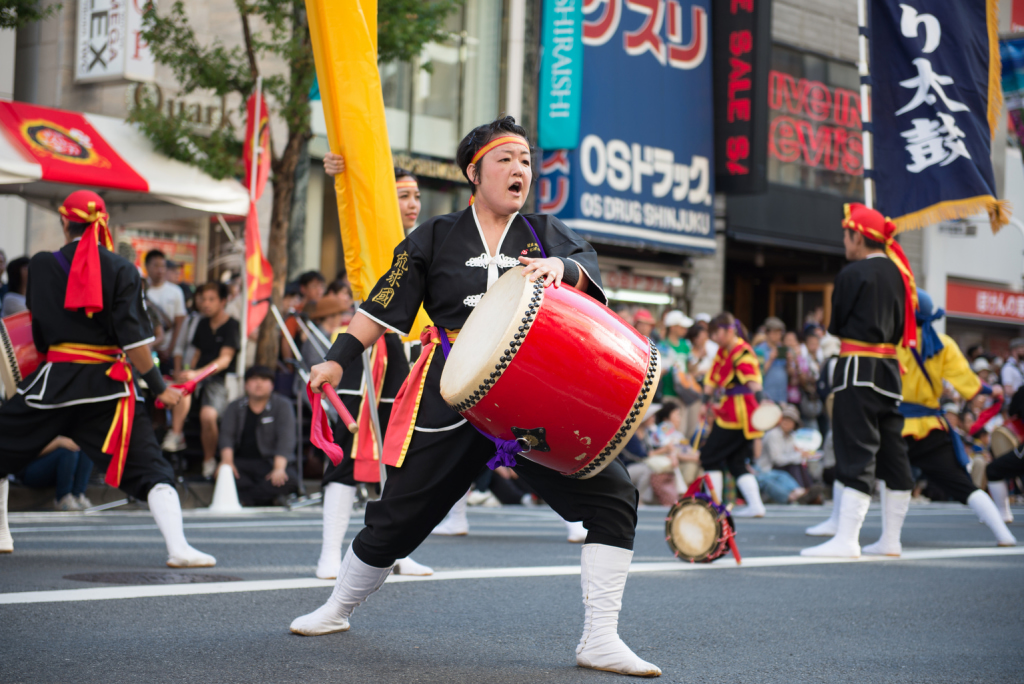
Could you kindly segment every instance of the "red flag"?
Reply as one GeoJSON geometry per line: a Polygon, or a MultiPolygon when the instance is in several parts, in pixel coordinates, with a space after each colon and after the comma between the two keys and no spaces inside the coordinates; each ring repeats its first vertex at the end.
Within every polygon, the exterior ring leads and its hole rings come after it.
{"type": "MultiPolygon", "coordinates": [[[[269,116],[265,100],[261,94],[260,98],[258,154],[255,191],[254,195],[257,200],[261,197],[269,176],[271,158],[269,146],[269,116]]],[[[257,120],[256,111],[256,95],[251,95],[247,101],[247,121],[244,147],[243,151],[244,169],[244,186],[249,190],[252,178],[252,163],[254,124],[257,120]]]]}
{"type": "Polygon", "coordinates": [[[255,301],[265,300],[271,296],[273,277],[272,267],[263,254],[260,238],[257,211],[255,203],[251,202],[245,226],[245,244],[248,305],[248,311],[246,335],[250,336],[262,322],[269,309],[269,302],[263,301],[257,304],[251,304],[255,301]]]}

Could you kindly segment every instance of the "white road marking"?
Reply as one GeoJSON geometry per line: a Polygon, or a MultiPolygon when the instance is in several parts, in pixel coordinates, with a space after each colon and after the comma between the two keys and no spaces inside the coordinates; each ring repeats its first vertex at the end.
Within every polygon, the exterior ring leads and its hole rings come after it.
{"type": "MultiPolygon", "coordinates": [[[[309,578],[191,584],[98,587],[78,589],[3,593],[0,597],[0,604],[21,604],[104,600],[249,592],[333,587],[334,581],[309,578]]],[[[821,558],[808,558],[800,556],[777,556],[746,558],[740,567],[728,556],[711,564],[688,564],[676,561],[662,562],[636,562],[631,565],[630,572],[634,574],[668,572],[690,572],[712,570],[856,563],[893,563],[921,560],[934,560],[979,557],[1003,557],[1024,555],[1024,547],[1007,548],[961,548],[905,551],[900,558],[865,556],[859,559],[821,558]]],[[[580,566],[557,566],[486,568],[436,572],[431,576],[411,576],[391,575],[387,581],[391,583],[479,579],[569,576],[580,574],[580,566]]],[[[224,568],[223,572],[232,572],[231,568],[224,568]]]]}

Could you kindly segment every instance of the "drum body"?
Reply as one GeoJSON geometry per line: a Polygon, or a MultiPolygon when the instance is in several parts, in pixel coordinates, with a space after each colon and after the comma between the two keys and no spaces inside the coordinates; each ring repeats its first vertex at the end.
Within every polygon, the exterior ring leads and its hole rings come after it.
{"type": "Polygon", "coordinates": [[[31,329],[31,313],[26,310],[0,320],[0,379],[7,397],[13,396],[19,382],[33,372],[40,365],[42,358],[34,344],[31,329]]]}
{"type": "Polygon", "coordinates": [[[990,450],[994,458],[998,458],[1017,449],[1022,444],[1022,435],[1019,434],[1012,422],[1008,422],[994,429],[990,439],[990,450]]]}
{"type": "Polygon", "coordinates": [[[727,511],[720,512],[711,504],[710,499],[706,494],[700,493],[682,498],[670,510],[665,520],[665,529],[666,541],[676,557],[691,562],[711,562],[727,553],[729,536],[726,532],[726,526],[732,529],[732,519],[727,511]]]}
{"type": "Polygon", "coordinates": [[[507,440],[517,439],[523,447],[523,457],[568,476],[583,479],[592,477],[613,461],[637,428],[653,398],[661,372],[659,355],[655,346],[601,303],[567,285],[546,288],[523,277],[518,266],[501,277],[482,298],[454,343],[441,380],[440,392],[447,403],[483,432],[507,440]]]}

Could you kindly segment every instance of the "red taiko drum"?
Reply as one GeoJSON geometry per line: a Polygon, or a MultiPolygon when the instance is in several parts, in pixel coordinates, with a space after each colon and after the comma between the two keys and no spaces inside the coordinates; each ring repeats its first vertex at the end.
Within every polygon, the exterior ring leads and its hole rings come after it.
{"type": "Polygon", "coordinates": [[[31,327],[31,313],[26,310],[0,320],[0,379],[7,399],[15,393],[17,384],[35,370],[40,364],[42,359],[33,342],[31,327]]]}
{"type": "Polygon", "coordinates": [[[651,403],[661,377],[660,356],[653,343],[596,300],[567,285],[546,288],[523,277],[520,266],[503,275],[485,294],[455,340],[439,385],[443,399],[477,428],[493,436],[521,443],[524,457],[570,477],[582,479],[592,477],[610,464],[635,432],[651,403]]]}

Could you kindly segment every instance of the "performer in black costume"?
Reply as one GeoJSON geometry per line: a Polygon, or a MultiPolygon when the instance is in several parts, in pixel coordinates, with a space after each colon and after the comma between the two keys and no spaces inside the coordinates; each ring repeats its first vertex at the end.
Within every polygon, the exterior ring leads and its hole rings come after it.
{"type": "MultiPolygon", "coordinates": [[[[471,208],[424,222],[396,248],[392,269],[379,281],[345,333],[335,342],[325,363],[313,368],[311,382],[315,388],[328,381],[337,386],[353,361],[388,329],[406,333],[422,303],[432,320],[446,332],[430,328],[422,338],[433,348],[441,333],[452,336],[503,270],[526,263],[525,276],[549,285],[574,286],[604,302],[595,251],[553,216],[519,214],[531,184],[530,151],[525,130],[508,117],[474,129],[460,144],[456,158],[474,189],[475,204],[471,208]]],[[[446,360],[439,352],[431,356],[422,383],[422,398],[412,426],[397,425],[393,414],[388,438],[403,437],[408,442],[394,454],[386,444],[384,461],[394,460],[381,499],[367,505],[366,526],[347,549],[333,594],[323,607],[292,622],[293,633],[316,635],[348,630],[351,611],[382,585],[394,562],[416,548],[460,497],[493,454],[493,444],[445,404],[438,386],[446,360]]],[[[657,677],[661,670],[637,657],[617,636],[617,621],[635,534],[637,494],[624,467],[617,460],[592,479],[570,479],[521,457],[515,469],[565,520],[582,520],[589,533],[582,552],[582,583],[586,618],[583,636],[577,648],[577,665],[627,674],[657,677]]]]}
{"type": "Polygon", "coordinates": [[[107,215],[102,198],[90,191],[81,190],[71,194],[60,208],[66,243],[59,251],[37,253],[30,262],[27,304],[32,314],[33,342],[47,360],[20,383],[16,395],[0,409],[0,478],[24,468],[53,439],[62,434],[77,443],[99,468],[106,470],[106,482],[141,500],[146,500],[168,547],[168,567],[211,567],[216,559],[191,547],[185,539],[179,497],[172,485],[174,473],[160,451],[150,420],[135,384],[135,377],[143,377],[153,394],[170,407],[182,398],[177,389],[166,387],[158,368],[154,366],[149,345],[154,339],[138,271],[132,263],[109,250],[110,239],[106,225],[107,215]]]}
{"type": "MultiPolygon", "coordinates": [[[[986,468],[986,476],[988,480],[988,490],[997,507],[1002,518],[1007,523],[1012,523],[1014,519],[1009,503],[1009,491],[1006,480],[1020,477],[1024,477],[1024,444],[1015,449],[994,459],[986,468]]],[[[1007,410],[1008,417],[1013,421],[1019,421],[1024,420],[1024,388],[1020,388],[1014,395],[1007,410]]]]}
{"type": "Polygon", "coordinates": [[[870,493],[876,478],[887,482],[887,492],[884,536],[898,543],[913,484],[906,444],[902,436],[904,418],[898,410],[902,386],[896,346],[916,344],[915,312],[916,290],[908,263],[898,243],[894,242],[895,226],[876,211],[859,204],[847,204],[843,223],[846,258],[851,261],[836,278],[829,331],[843,341],[832,380],[834,390],[833,435],[838,479],[845,485],[839,502],[840,512],[835,537],[820,545],[801,550],[804,556],[860,557],[859,533],[871,501],[870,493]]]}

